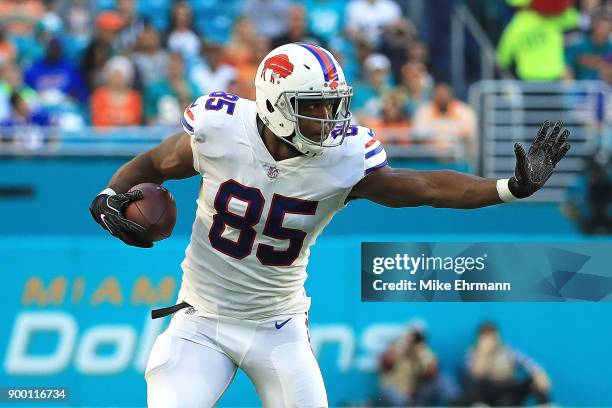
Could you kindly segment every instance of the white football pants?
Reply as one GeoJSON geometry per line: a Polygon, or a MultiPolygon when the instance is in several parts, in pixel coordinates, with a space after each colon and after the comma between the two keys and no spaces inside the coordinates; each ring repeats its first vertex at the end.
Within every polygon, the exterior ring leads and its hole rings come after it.
{"type": "Polygon", "coordinates": [[[145,375],[147,386],[147,400],[149,408],[185,407],[189,408],[212,407],[219,400],[234,378],[237,368],[244,370],[254,384],[264,407],[327,407],[327,397],[319,367],[310,346],[306,314],[277,316],[263,321],[245,321],[224,317],[205,317],[189,314],[195,309],[187,308],[175,313],[167,330],[157,337],[149,357],[145,375]]]}

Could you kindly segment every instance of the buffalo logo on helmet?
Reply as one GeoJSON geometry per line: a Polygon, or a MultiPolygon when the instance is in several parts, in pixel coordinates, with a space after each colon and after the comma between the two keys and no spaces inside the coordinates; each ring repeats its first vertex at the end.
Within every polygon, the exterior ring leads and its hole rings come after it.
{"type": "Polygon", "coordinates": [[[289,60],[288,56],[285,54],[278,54],[267,59],[264,63],[263,69],[261,73],[261,77],[266,81],[266,72],[271,69],[270,82],[278,84],[281,78],[285,78],[293,73],[294,66],[289,60]]]}

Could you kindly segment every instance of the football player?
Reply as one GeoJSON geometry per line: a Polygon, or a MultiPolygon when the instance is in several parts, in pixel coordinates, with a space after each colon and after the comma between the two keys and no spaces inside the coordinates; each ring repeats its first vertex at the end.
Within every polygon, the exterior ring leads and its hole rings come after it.
{"type": "Polygon", "coordinates": [[[156,317],[175,313],[167,330],[157,337],[145,373],[150,407],[201,407],[214,405],[230,384],[239,367],[251,378],[264,407],[308,406],[317,407],[328,406],[322,377],[309,343],[307,311],[311,302],[304,289],[310,248],[330,219],[352,199],[367,199],[389,207],[434,206],[452,208],[478,208],[528,197],[542,187],[568,149],[568,130],[561,131],[561,124],[543,124],[528,152],[516,143],[516,172],[511,179],[491,180],[451,171],[416,171],[389,167],[384,147],[371,129],[351,125],[350,101],[353,92],[333,54],[320,47],[302,43],[285,45],[271,51],[260,64],[255,80],[256,102],[223,92],[214,92],[196,99],[185,111],[182,120],[184,132],[165,139],[158,146],[135,157],[116,172],[105,189],[94,199],[90,210],[97,223],[130,246],[151,247],[140,235],[144,228],[124,218],[123,211],[128,203],[143,197],[139,191],[127,192],[132,186],[145,182],[159,183],[198,175],[202,180],[190,242],[182,266],[183,276],[176,306],[154,311],[156,317]]]}

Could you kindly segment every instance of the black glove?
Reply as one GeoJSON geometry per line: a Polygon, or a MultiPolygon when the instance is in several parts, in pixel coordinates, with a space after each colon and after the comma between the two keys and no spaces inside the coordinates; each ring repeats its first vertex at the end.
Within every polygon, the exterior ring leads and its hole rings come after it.
{"type": "Polygon", "coordinates": [[[145,248],[151,248],[153,244],[140,236],[146,230],[142,226],[124,217],[123,212],[126,207],[129,203],[143,198],[142,192],[137,190],[121,194],[110,195],[106,194],[101,194],[94,198],[89,209],[95,221],[99,224],[112,235],[120,239],[125,243],[129,245],[145,248]]]}
{"type": "Polygon", "coordinates": [[[515,169],[515,174],[508,182],[508,188],[513,195],[518,198],[524,198],[530,196],[542,187],[552,174],[555,167],[570,149],[570,145],[564,141],[571,135],[568,129],[559,134],[563,125],[562,122],[557,122],[550,133],[548,133],[550,123],[546,121],[542,125],[527,154],[520,143],[515,143],[514,148],[517,161],[515,169]]]}

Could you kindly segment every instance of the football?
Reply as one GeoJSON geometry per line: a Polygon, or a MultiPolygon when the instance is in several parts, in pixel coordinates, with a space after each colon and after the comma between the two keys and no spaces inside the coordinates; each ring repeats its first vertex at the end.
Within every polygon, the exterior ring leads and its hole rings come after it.
{"type": "Polygon", "coordinates": [[[152,183],[141,183],[131,188],[130,191],[139,190],[143,192],[143,198],[128,204],[125,210],[125,217],[130,220],[137,223],[146,229],[144,237],[152,242],[162,240],[169,237],[171,234],[176,222],[176,203],[171,193],[165,188],[159,185],[152,183]]]}

